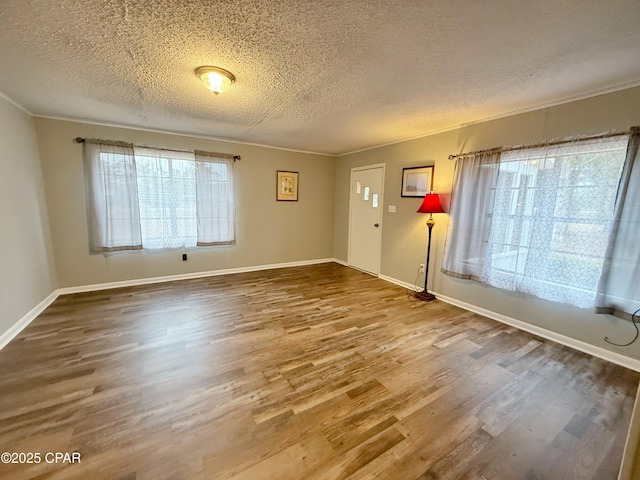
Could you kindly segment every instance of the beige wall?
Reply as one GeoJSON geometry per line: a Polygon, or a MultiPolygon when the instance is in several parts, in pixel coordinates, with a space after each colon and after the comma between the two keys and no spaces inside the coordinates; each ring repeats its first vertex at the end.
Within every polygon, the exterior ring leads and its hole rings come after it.
{"type": "MultiPolygon", "coordinates": [[[[339,157],[336,169],[336,199],[334,253],[336,258],[347,261],[349,177],[351,168],[369,164],[386,163],[382,241],[381,274],[411,284],[415,282],[418,265],[425,262],[427,238],[426,216],[415,213],[421,200],[400,197],[402,167],[435,164],[434,192],[447,194],[451,189],[455,162],[447,160],[447,155],[505,145],[525,144],[573,135],[594,134],[613,129],[625,129],[633,125],[640,125],[640,88],[633,88],[563,105],[468,126],[444,133],[339,157]],[[388,213],[387,205],[396,205],[398,213],[388,213]]],[[[451,278],[440,272],[448,218],[445,214],[434,215],[436,222],[433,232],[429,285],[435,292],[504,315],[601,347],[640,359],[640,341],[628,348],[611,347],[602,339],[606,335],[623,343],[635,333],[628,322],[566,306],[500,290],[473,282],[451,278]]]]}
{"type": "Polygon", "coordinates": [[[334,177],[335,158],[184,136],[166,134],[41,118],[35,119],[41,157],[54,254],[60,287],[69,287],[206,271],[328,258],[333,256],[334,177]],[[235,164],[237,245],[233,247],[199,248],[188,251],[188,262],[181,261],[182,251],[117,253],[109,256],[89,254],[82,156],[82,146],[72,141],[76,136],[124,141],[152,146],[191,150],[196,149],[242,155],[242,160],[235,164]],[[300,172],[299,202],[276,202],[275,170],[291,170],[300,172]]]}
{"type": "Polygon", "coordinates": [[[49,232],[35,128],[31,117],[0,97],[0,203],[0,336],[56,289],[57,285],[49,232]]]}

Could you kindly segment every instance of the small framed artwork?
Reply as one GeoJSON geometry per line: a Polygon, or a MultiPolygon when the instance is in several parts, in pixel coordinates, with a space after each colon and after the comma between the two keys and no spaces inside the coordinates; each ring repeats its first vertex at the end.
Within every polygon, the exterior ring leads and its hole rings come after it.
{"type": "Polygon", "coordinates": [[[401,197],[423,197],[432,190],[434,166],[422,166],[420,167],[411,167],[403,168],[402,179],[401,197]]]}
{"type": "Polygon", "coordinates": [[[298,172],[282,171],[277,171],[277,201],[298,201],[298,180],[299,174],[298,172]]]}

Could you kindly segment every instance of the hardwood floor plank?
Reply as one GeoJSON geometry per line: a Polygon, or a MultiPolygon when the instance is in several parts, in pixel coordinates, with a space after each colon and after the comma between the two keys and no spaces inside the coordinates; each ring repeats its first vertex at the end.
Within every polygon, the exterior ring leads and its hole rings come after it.
{"type": "Polygon", "coordinates": [[[374,461],[394,447],[405,440],[405,436],[393,426],[382,431],[376,435],[368,439],[356,447],[347,451],[342,456],[334,456],[332,460],[311,473],[311,478],[339,480],[343,480],[351,477],[370,463],[374,461]]]}
{"type": "Polygon", "coordinates": [[[464,471],[469,461],[478,455],[482,450],[494,437],[481,427],[466,438],[443,457],[436,462],[429,470],[422,475],[416,480],[457,480],[464,475],[464,471]]]}
{"type": "MultiPolygon", "coordinates": [[[[253,480],[258,478],[268,480],[296,480],[308,477],[310,473],[319,468],[333,456],[333,450],[322,434],[316,434],[281,451],[276,454],[229,478],[231,480],[253,480]]],[[[206,474],[206,478],[218,478],[214,467],[211,472],[206,474]]]]}

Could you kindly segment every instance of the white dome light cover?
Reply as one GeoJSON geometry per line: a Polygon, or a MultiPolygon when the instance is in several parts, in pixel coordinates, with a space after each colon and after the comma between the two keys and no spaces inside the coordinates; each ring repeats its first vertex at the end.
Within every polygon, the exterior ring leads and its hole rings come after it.
{"type": "Polygon", "coordinates": [[[221,68],[212,66],[203,66],[196,69],[196,74],[208,89],[212,91],[216,95],[225,91],[235,82],[235,76],[230,72],[221,68]]]}

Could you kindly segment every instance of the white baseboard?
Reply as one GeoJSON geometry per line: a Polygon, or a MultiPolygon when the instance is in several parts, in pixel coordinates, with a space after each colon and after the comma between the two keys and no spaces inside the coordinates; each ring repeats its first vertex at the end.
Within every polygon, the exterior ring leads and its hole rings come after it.
{"type": "Polygon", "coordinates": [[[142,278],[123,281],[111,282],[71,287],[64,287],[59,290],[60,294],[68,294],[95,291],[141,285],[167,282],[201,278],[224,275],[282,268],[286,268],[334,262],[341,263],[331,258],[323,258],[303,261],[261,265],[218,270],[197,272],[157,277],[142,278]]]}
{"type": "MultiPolygon", "coordinates": [[[[430,291],[439,299],[445,302],[514,327],[577,350],[608,361],[632,370],[640,372],[640,360],[635,359],[555,332],[479,307],[457,299],[443,295],[437,292],[430,291]]],[[[379,278],[402,287],[416,291],[416,286],[385,275],[379,275],[379,278]]]]}
{"type": "MultiPolygon", "coordinates": [[[[491,311],[457,299],[449,297],[433,291],[430,291],[439,299],[445,302],[514,327],[577,350],[608,361],[632,370],[640,372],[640,360],[635,359],[561,334],[491,311]]],[[[418,291],[421,289],[414,285],[394,278],[379,274],[379,278],[404,288],[414,291],[418,291]]]]}
{"type": "Polygon", "coordinates": [[[3,348],[25,328],[52,303],[58,298],[59,294],[58,290],[55,290],[33,308],[6,331],[0,335],[0,350],[3,348]]]}
{"type": "Polygon", "coordinates": [[[451,304],[511,326],[572,348],[574,349],[636,371],[640,372],[640,360],[635,359],[573,338],[565,335],[542,328],[477,306],[434,292],[438,299],[451,304]]]}
{"type": "Polygon", "coordinates": [[[397,285],[412,291],[420,291],[420,288],[418,288],[414,285],[406,282],[401,281],[397,279],[380,274],[381,275],[378,275],[379,278],[386,281],[397,285]]]}

